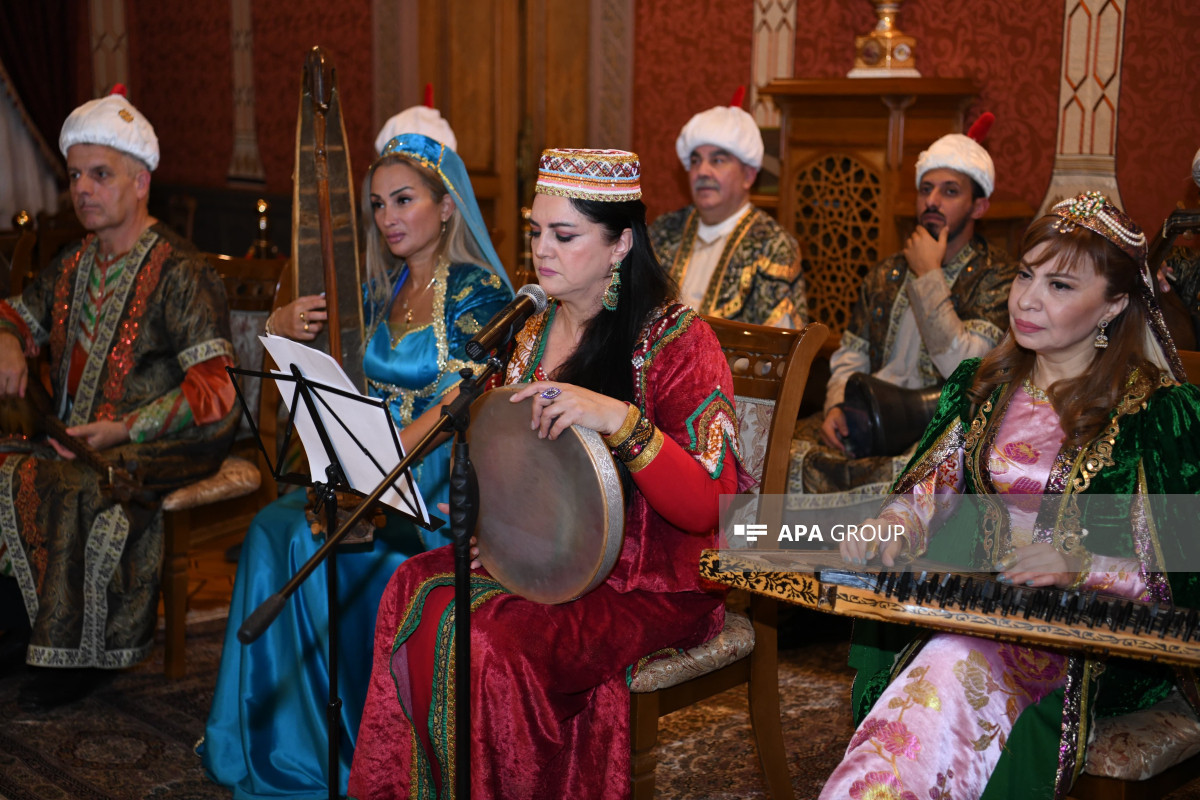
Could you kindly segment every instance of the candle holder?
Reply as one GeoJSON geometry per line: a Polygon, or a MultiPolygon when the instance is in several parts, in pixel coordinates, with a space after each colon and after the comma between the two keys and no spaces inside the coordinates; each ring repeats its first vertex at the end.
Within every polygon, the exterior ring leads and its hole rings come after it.
{"type": "Polygon", "coordinates": [[[869,0],[874,7],[877,20],[874,30],[864,36],[855,36],[855,66],[847,75],[852,78],[865,77],[921,77],[915,66],[915,39],[900,32],[896,26],[903,0],[869,0]]]}

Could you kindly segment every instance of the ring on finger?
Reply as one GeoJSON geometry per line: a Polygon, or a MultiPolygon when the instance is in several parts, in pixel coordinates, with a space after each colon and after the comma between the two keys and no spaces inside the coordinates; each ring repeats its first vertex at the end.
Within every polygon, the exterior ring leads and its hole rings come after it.
{"type": "Polygon", "coordinates": [[[560,396],[562,392],[561,389],[555,386],[551,386],[540,393],[540,397],[547,400],[552,400],[560,396]]]}
{"type": "Polygon", "coordinates": [[[304,333],[305,332],[309,332],[310,330],[310,324],[306,321],[303,326],[304,333]]]}
{"type": "Polygon", "coordinates": [[[303,323],[307,322],[306,321],[306,316],[304,311],[300,311],[299,314],[299,320],[303,323]]]}

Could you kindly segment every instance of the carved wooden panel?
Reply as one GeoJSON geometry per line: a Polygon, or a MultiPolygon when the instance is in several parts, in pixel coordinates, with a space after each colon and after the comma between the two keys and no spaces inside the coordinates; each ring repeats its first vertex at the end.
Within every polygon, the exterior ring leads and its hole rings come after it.
{"type": "Polygon", "coordinates": [[[882,226],[881,213],[884,181],[876,169],[850,153],[829,152],[810,161],[796,171],[793,185],[795,202],[791,223],[805,262],[807,289],[811,318],[823,322],[836,332],[846,327],[862,279],[870,268],[888,253],[880,252],[882,226]]]}

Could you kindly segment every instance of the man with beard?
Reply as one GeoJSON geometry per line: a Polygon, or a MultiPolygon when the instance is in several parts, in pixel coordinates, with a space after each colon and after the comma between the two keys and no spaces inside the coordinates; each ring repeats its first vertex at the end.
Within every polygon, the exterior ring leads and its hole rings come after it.
{"type": "Polygon", "coordinates": [[[838,348],[832,356],[823,413],[799,422],[793,443],[789,493],[810,494],[855,490],[859,493],[884,492],[909,458],[906,454],[892,457],[850,452],[847,441],[860,441],[853,412],[848,415],[843,402],[847,381],[853,373],[867,373],[899,387],[920,389],[940,384],[963,359],[982,356],[998,343],[1007,328],[1007,295],[1017,267],[1004,254],[991,252],[986,241],[975,233],[975,222],[987,212],[995,181],[994,164],[980,143],[993,119],[988,112],[972,128],[968,135],[952,134],[940,138],[918,156],[916,171],[918,225],[903,249],[872,268],[861,285],[860,296],[838,348]]]}
{"type": "Polygon", "coordinates": [[[683,128],[676,142],[676,153],[688,173],[693,205],[661,216],[648,228],[654,252],[680,286],[680,300],[703,314],[751,323],[783,327],[801,327],[808,319],[802,263],[796,242],[770,215],[750,205],[750,190],[761,167],[764,149],[761,133],[752,116],[740,108],[743,92],[740,88],[731,107],[715,107],[695,115],[683,128]]]}

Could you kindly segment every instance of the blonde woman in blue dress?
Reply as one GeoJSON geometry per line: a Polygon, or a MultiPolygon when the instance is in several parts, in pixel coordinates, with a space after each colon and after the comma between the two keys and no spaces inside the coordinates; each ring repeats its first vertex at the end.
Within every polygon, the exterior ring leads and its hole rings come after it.
{"type": "MultiPolygon", "coordinates": [[[[469,364],[464,348],[472,335],[512,298],[511,287],[487,234],[462,160],[441,141],[454,136],[433,109],[408,110],[415,119],[390,121],[380,138],[400,129],[428,131],[389,137],[364,180],[363,208],[369,210],[364,306],[369,338],[364,345],[363,362],[370,395],[386,399],[406,447],[411,448],[436,420],[441,405],[453,398],[460,368],[469,364]]],[[[200,750],[208,776],[233,790],[233,797],[327,798],[328,615],[324,569],[315,571],[288,601],[284,611],[257,641],[243,648],[234,635],[246,616],[284,584],[324,541],[311,532],[304,514],[304,492],[292,492],[258,514],[243,544],[214,701],[200,750]]],[[[337,561],[339,594],[338,691],[342,700],[339,793],[344,794],[370,673],[375,612],[389,577],[406,557],[450,541],[442,532],[428,532],[393,517],[370,544],[341,548],[337,561]]],[[[324,320],[322,297],[303,297],[273,315],[271,330],[301,340],[313,338],[324,320]]],[[[448,499],[449,441],[426,456],[413,472],[429,508],[448,499]]]]}

